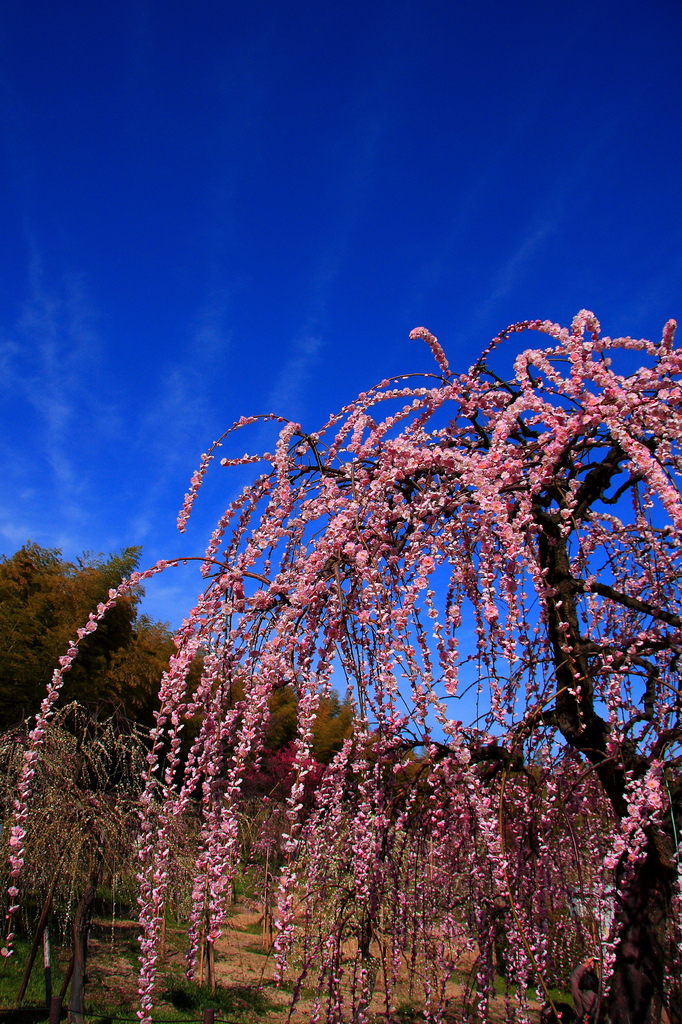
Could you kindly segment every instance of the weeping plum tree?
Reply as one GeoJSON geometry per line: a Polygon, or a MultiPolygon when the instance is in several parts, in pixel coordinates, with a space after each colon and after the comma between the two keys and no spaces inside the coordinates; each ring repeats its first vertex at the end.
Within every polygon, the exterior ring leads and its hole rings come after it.
{"type": "MultiPolygon", "coordinates": [[[[529,1019],[524,988],[564,979],[578,957],[593,953],[600,961],[603,984],[602,1018],[618,1024],[680,1018],[680,907],[678,839],[681,827],[679,658],[682,647],[682,459],[682,351],[673,347],[674,322],[667,323],[660,343],[602,337],[595,316],[583,310],[568,330],[545,320],[515,324],[497,337],[467,374],[454,375],[436,338],[422,327],[411,333],[431,346],[438,372],[390,379],[363,394],[313,434],[283,420],[273,454],[222,459],[223,466],[262,462],[265,468],[224,511],[202,562],[207,588],[176,637],[176,651],[164,680],[144,803],[141,851],[142,1017],[150,1013],[163,905],[172,869],[167,830],[200,787],[202,824],[193,900],[193,943],[210,907],[209,942],[219,936],[238,859],[242,783],[262,752],[273,690],[290,685],[297,695],[296,777],[288,801],[279,889],[277,954],[282,972],[295,953],[301,980],[318,968],[316,1009],[333,1021],[363,1019],[378,970],[388,1002],[403,958],[420,974],[430,1013],[443,1016],[446,980],[467,953],[476,959],[470,999],[461,1012],[484,1020],[495,969],[507,975],[509,1019],[529,1019]],[[354,709],[354,730],[310,794],[312,734],[321,700],[344,676],[354,709]],[[508,338],[531,330],[546,335],[546,347],[526,349],[504,370],[508,338]],[[203,721],[179,784],[181,724],[200,711],[203,721]],[[188,668],[199,649],[204,654],[201,685],[186,686],[188,668]],[[244,699],[230,699],[237,681],[244,699]]],[[[179,516],[182,530],[216,449],[256,418],[242,418],[203,456],[179,516]]],[[[28,758],[12,837],[15,875],[19,874],[33,762],[28,758]]],[[[61,678],[58,672],[33,733],[37,747],[61,678]]],[[[66,671],[78,647],[74,642],[61,664],[66,671]]],[[[107,611],[104,603],[87,628],[107,611]]]]}

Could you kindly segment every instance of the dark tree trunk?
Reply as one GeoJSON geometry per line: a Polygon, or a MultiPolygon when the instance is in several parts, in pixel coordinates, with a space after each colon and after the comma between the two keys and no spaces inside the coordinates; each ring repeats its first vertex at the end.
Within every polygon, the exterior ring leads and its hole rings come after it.
{"type": "Polygon", "coordinates": [[[77,907],[73,923],[73,972],[71,982],[71,996],[69,1001],[70,1019],[75,1024],[82,1024],[84,1020],[84,998],[86,975],[87,941],[103,862],[102,857],[98,856],[85,891],[77,907]]]}
{"type": "MultiPolygon", "coordinates": [[[[654,842],[650,838],[644,860],[636,865],[632,877],[622,891],[617,921],[619,939],[608,1001],[611,1024],[651,1024],[661,1019],[665,966],[668,959],[669,925],[673,878],[673,869],[661,861],[661,857],[654,842]]],[[[670,1007],[669,1016],[671,1023],[680,1021],[679,1008],[670,1007]]],[[[619,890],[624,883],[618,878],[619,890]]]]}
{"type": "MultiPolygon", "coordinates": [[[[552,589],[547,596],[548,634],[553,647],[558,689],[553,720],[569,745],[583,754],[593,765],[616,814],[620,819],[628,813],[626,797],[626,772],[637,778],[651,765],[630,740],[621,743],[619,760],[607,756],[608,724],[595,710],[589,659],[589,645],[581,635],[576,601],[577,583],[572,577],[566,540],[560,533],[555,516],[538,508],[536,517],[543,530],[539,538],[540,563],[547,571],[547,582],[552,589]],[[568,625],[568,634],[562,628],[562,622],[568,625]]],[[[674,878],[672,841],[659,825],[656,830],[649,830],[645,858],[634,866],[631,879],[624,885],[625,871],[622,863],[616,877],[620,903],[617,914],[618,940],[615,965],[607,1000],[609,1024],[654,1024],[661,1019],[666,964],[669,960],[669,936],[674,878]]],[[[670,1007],[669,1015],[670,1024],[682,1024],[679,1007],[670,1007]]]]}

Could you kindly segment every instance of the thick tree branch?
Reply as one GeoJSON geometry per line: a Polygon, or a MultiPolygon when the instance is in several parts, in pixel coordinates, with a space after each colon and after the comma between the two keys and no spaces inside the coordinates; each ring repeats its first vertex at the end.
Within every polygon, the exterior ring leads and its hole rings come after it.
{"type": "Polygon", "coordinates": [[[619,444],[615,443],[602,461],[590,469],[578,490],[575,497],[574,518],[578,521],[582,520],[595,502],[602,499],[613,478],[619,471],[621,462],[624,458],[625,454],[619,444]]]}
{"type": "MultiPolygon", "coordinates": [[[[650,603],[628,595],[616,590],[610,586],[595,582],[588,587],[592,592],[631,609],[643,613],[677,628],[682,628],[682,618],[678,615],[657,607],[650,603]]],[[[586,589],[582,583],[582,591],[586,589]]]]}

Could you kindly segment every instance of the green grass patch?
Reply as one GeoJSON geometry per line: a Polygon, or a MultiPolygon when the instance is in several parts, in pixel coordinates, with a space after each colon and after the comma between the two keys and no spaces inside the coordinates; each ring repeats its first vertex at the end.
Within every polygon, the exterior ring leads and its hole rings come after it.
{"type": "Polygon", "coordinates": [[[395,1016],[399,1024],[412,1024],[416,1021],[424,1021],[424,1015],[422,1011],[411,1002],[402,1002],[397,1008],[395,1012],[395,1016]]]}
{"type": "Polygon", "coordinates": [[[165,991],[161,990],[164,999],[171,1003],[176,1010],[190,1012],[202,1011],[206,1008],[213,1008],[221,1013],[232,1016],[241,1015],[261,1015],[279,1008],[278,1004],[272,1002],[260,987],[253,986],[231,986],[227,988],[218,987],[213,994],[209,989],[187,980],[182,974],[165,978],[165,991]]]}
{"type": "MultiPolygon", "coordinates": [[[[16,1005],[17,996],[32,943],[25,940],[16,940],[13,956],[0,958],[0,1007],[7,1009],[16,1005]]],[[[46,1004],[45,981],[42,945],[38,951],[23,1001],[24,1005],[33,1006],[46,1004]]],[[[68,962],[64,963],[65,958],[58,949],[52,949],[52,993],[59,994],[68,962]]]]}
{"type": "Polygon", "coordinates": [[[261,935],[263,930],[262,920],[257,922],[243,926],[230,925],[234,930],[243,933],[253,935],[261,935]]]}

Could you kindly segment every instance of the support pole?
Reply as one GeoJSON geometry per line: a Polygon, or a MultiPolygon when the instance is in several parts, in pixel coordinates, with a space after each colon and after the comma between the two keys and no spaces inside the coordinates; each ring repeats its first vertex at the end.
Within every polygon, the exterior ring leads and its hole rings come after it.
{"type": "Polygon", "coordinates": [[[215,966],[215,949],[213,941],[207,941],[207,953],[206,957],[207,965],[207,984],[213,994],[216,989],[215,966]]]}
{"type": "Polygon", "coordinates": [[[52,991],[51,956],[50,938],[49,921],[45,927],[43,933],[43,950],[46,1006],[51,1007],[52,991]]]}

